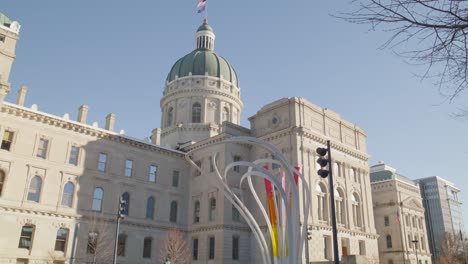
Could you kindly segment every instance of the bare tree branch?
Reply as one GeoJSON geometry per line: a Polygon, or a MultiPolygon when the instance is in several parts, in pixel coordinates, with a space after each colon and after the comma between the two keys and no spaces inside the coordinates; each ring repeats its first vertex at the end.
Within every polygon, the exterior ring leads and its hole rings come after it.
{"type": "Polygon", "coordinates": [[[356,10],[334,16],[356,24],[369,24],[371,31],[379,28],[391,34],[389,38],[381,47],[393,50],[397,54],[415,63],[428,66],[421,78],[436,78],[440,93],[451,102],[468,88],[468,45],[467,41],[468,21],[468,0],[355,0],[351,3],[358,5],[356,10]],[[409,51],[404,44],[411,42],[418,48],[409,51]]]}
{"type": "Polygon", "coordinates": [[[190,250],[184,235],[182,232],[176,229],[170,229],[167,233],[160,249],[160,262],[164,263],[169,260],[171,264],[188,264],[190,261],[190,250]]]}

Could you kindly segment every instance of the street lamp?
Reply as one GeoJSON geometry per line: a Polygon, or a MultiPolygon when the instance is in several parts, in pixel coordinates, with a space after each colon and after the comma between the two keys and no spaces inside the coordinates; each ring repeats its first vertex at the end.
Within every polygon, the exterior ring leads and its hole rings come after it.
{"type": "Polygon", "coordinates": [[[420,241],[416,240],[412,240],[411,242],[415,244],[416,256],[417,264],[419,264],[418,255],[418,242],[420,241]]]}

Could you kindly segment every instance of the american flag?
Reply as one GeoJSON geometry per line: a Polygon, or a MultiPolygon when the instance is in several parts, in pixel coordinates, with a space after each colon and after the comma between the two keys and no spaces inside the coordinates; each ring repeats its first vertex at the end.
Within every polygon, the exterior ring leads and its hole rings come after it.
{"type": "Polygon", "coordinates": [[[198,8],[200,8],[206,5],[206,0],[200,0],[197,5],[198,8]]]}

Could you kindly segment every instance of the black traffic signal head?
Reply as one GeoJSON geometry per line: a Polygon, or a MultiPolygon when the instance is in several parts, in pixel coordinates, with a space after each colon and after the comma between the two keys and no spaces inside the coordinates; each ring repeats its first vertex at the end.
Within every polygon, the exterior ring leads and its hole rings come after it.
{"type": "Polygon", "coordinates": [[[326,178],[328,176],[329,172],[328,170],[323,169],[319,169],[317,173],[319,173],[317,174],[323,178],[326,178]]]}
{"type": "Polygon", "coordinates": [[[317,159],[317,163],[322,167],[323,167],[327,166],[328,162],[328,159],[327,159],[320,157],[317,159]]]}
{"type": "Polygon", "coordinates": [[[122,199],[120,199],[119,204],[119,212],[120,218],[124,218],[125,216],[126,206],[126,202],[127,204],[126,200],[122,199]]]}
{"type": "Polygon", "coordinates": [[[328,151],[326,148],[320,148],[320,147],[316,149],[316,153],[321,156],[322,156],[322,157],[326,155],[328,151]]]}

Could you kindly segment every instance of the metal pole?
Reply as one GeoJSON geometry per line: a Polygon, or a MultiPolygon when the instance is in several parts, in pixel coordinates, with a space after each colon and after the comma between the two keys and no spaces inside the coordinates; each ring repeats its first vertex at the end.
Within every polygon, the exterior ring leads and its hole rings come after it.
{"type": "Polygon", "coordinates": [[[416,240],[411,241],[415,244],[416,258],[417,262],[415,263],[419,264],[418,253],[418,242],[420,241],[416,240]]]}
{"type": "Polygon", "coordinates": [[[72,250],[70,260],[70,264],[74,264],[75,262],[76,247],[77,243],[79,228],[79,223],[76,223],[75,226],[74,235],[72,245],[72,250]]]}
{"type": "Polygon", "coordinates": [[[333,242],[334,258],[334,262],[335,264],[339,264],[338,242],[337,233],[337,227],[336,218],[335,205],[334,186],[333,181],[331,151],[330,140],[327,140],[328,155],[329,167],[329,178],[330,194],[331,216],[332,224],[333,242]]]}
{"type": "Polygon", "coordinates": [[[120,220],[120,200],[119,198],[119,203],[117,215],[117,222],[116,227],[115,240],[114,247],[113,258],[113,262],[111,263],[116,264],[117,262],[117,257],[118,239],[119,234],[120,220]]]}

